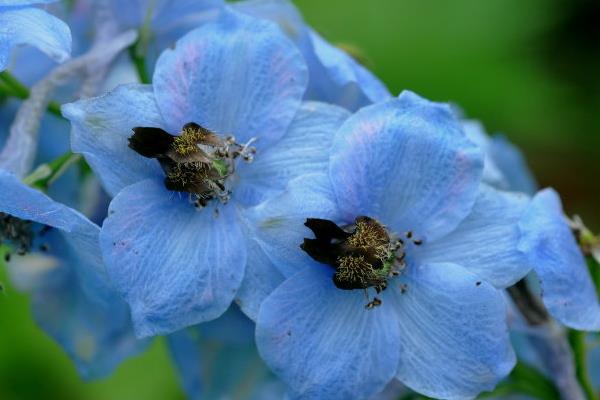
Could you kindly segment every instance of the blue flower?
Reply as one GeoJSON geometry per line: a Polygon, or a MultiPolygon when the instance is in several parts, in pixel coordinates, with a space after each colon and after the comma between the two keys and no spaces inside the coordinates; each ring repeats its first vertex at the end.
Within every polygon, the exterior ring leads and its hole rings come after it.
{"type": "Polygon", "coordinates": [[[247,399],[282,399],[285,392],[285,385],[275,378],[259,357],[254,340],[254,324],[235,307],[231,307],[224,315],[213,321],[179,331],[168,336],[169,349],[188,399],[242,398],[247,399]]]}
{"type": "MultiPolygon", "coordinates": [[[[382,390],[393,378],[428,396],[451,398],[471,397],[492,387],[510,371],[515,362],[505,322],[506,308],[501,289],[515,283],[530,270],[516,248],[519,238],[518,222],[528,204],[525,196],[500,192],[481,184],[483,161],[479,149],[466,137],[448,107],[427,101],[405,91],[400,97],[365,107],[349,118],[336,133],[328,172],[295,178],[284,193],[253,208],[251,214],[257,244],[263,254],[261,266],[257,256],[253,269],[267,276],[282,275],[286,280],[264,298],[257,314],[249,316],[257,320],[256,337],[259,353],[276,374],[289,385],[295,398],[364,398],[382,390]],[[377,293],[375,298],[364,299],[369,290],[377,293]]],[[[261,287],[253,292],[255,296],[266,295],[261,287]]]]}
{"type": "Polygon", "coordinates": [[[375,102],[389,98],[390,94],[384,84],[368,70],[343,51],[329,43],[303,21],[302,17],[291,1],[287,0],[249,0],[231,4],[235,9],[254,16],[269,19],[277,23],[288,37],[295,42],[307,62],[309,73],[309,82],[305,99],[322,101],[339,105],[353,111],[375,102]]]}
{"type": "Polygon", "coordinates": [[[509,142],[505,136],[498,134],[491,137],[486,133],[482,124],[476,120],[462,120],[462,126],[467,136],[480,147],[484,154],[485,163],[483,181],[499,189],[525,193],[532,196],[537,190],[537,184],[530,170],[522,153],[516,146],[509,142]]]}
{"type": "Polygon", "coordinates": [[[69,57],[71,50],[71,34],[67,25],[59,19],[40,9],[31,6],[32,4],[51,3],[57,0],[0,0],[0,71],[4,70],[8,64],[11,49],[18,45],[26,44],[35,46],[58,62],[63,62],[69,57]]]}
{"type": "Polygon", "coordinates": [[[544,189],[535,195],[529,208],[519,225],[522,233],[519,250],[526,254],[540,282],[542,300],[546,308],[551,315],[566,326],[579,330],[600,330],[600,303],[597,292],[584,257],[564,214],[558,193],[551,189],[544,189]]]}
{"type": "Polygon", "coordinates": [[[137,334],[141,336],[170,333],[185,327],[216,318],[228,308],[242,281],[246,264],[252,262],[246,243],[244,210],[282,190],[292,177],[326,168],[333,133],[348,115],[344,109],[320,103],[302,103],[306,82],[306,66],[294,45],[270,22],[226,11],[217,20],[189,33],[161,55],[156,65],[152,86],[136,85],[121,86],[104,96],[63,106],[63,113],[73,123],[72,142],[74,151],[83,153],[113,199],[100,236],[103,254],[111,279],[130,305],[137,334]]]}
{"type": "Polygon", "coordinates": [[[86,378],[95,378],[107,375],[124,359],[141,351],[146,343],[135,338],[127,305],[109,285],[101,258],[98,242],[99,228],[76,211],[52,200],[40,192],[25,185],[9,173],[0,170],[0,238],[8,239],[17,251],[26,255],[12,254],[8,263],[12,278],[17,286],[32,293],[32,305],[34,317],[39,326],[61,346],[75,363],[80,374],[86,378]]]}
{"type": "Polygon", "coordinates": [[[549,313],[564,325],[579,330],[600,330],[600,302],[586,262],[573,234],[563,210],[558,194],[553,189],[545,189],[535,194],[538,186],[520,150],[501,135],[490,137],[486,134],[481,125],[475,122],[464,122],[463,126],[471,139],[478,144],[485,153],[486,167],[490,165],[488,175],[484,170],[484,180],[500,188],[533,196],[531,204],[519,225],[522,236],[519,243],[519,250],[525,254],[540,283],[542,300],[549,313]],[[501,173],[499,179],[494,171],[501,173]]]}

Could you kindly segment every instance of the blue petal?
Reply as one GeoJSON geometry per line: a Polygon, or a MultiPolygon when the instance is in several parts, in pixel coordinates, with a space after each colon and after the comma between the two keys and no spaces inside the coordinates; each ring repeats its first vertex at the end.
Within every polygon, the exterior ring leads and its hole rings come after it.
{"type": "Polygon", "coordinates": [[[496,384],[509,373],[515,363],[515,357],[511,347],[506,322],[506,305],[501,292],[454,263],[409,266],[406,274],[400,278],[406,286],[403,294],[396,285],[391,285],[393,304],[401,329],[395,340],[402,350],[396,378],[417,392],[436,398],[473,398],[480,392],[493,389],[496,384]]]}
{"type": "Polygon", "coordinates": [[[3,170],[0,170],[0,205],[1,211],[21,219],[33,221],[44,225],[48,225],[66,232],[89,232],[99,228],[78,212],[59,203],[53,201],[41,192],[28,187],[13,175],[3,170]]]}
{"type": "Polygon", "coordinates": [[[413,255],[424,263],[430,263],[451,262],[462,266],[498,288],[505,288],[512,285],[525,276],[531,269],[527,259],[517,248],[520,237],[518,225],[520,219],[524,213],[529,201],[526,195],[498,191],[482,184],[479,196],[470,215],[450,234],[440,239],[430,243],[426,243],[415,249],[413,255]]]}
{"type": "Polygon", "coordinates": [[[240,178],[239,183],[235,188],[234,197],[247,204],[255,205],[269,197],[274,193],[282,191],[291,179],[305,174],[322,172],[328,169],[330,147],[335,133],[339,127],[349,115],[347,111],[339,107],[316,102],[307,102],[302,104],[284,137],[273,146],[256,155],[254,163],[247,165],[241,164],[238,169],[240,178]]]}
{"type": "Polygon", "coordinates": [[[242,394],[241,398],[258,400],[269,399],[283,399],[284,386],[273,377],[259,357],[253,339],[253,324],[238,311],[231,309],[217,320],[174,333],[168,337],[169,348],[187,396],[191,399],[214,399],[235,398],[242,394]],[[226,336],[234,329],[239,335],[243,334],[247,340],[242,342],[223,339],[206,334],[206,327],[209,324],[226,336]]]}
{"type": "Polygon", "coordinates": [[[0,0],[0,6],[24,6],[29,5],[44,4],[48,4],[53,3],[59,1],[57,0],[0,0]]]}
{"type": "Polygon", "coordinates": [[[480,147],[484,155],[484,167],[482,181],[494,187],[504,189],[508,189],[504,176],[497,165],[495,163],[490,150],[492,146],[491,142],[492,140],[485,131],[482,124],[478,121],[474,120],[462,120],[462,127],[467,137],[480,147]]]}
{"type": "Polygon", "coordinates": [[[283,32],[300,47],[305,58],[306,58],[305,49],[299,44],[303,44],[308,34],[308,29],[300,13],[291,1],[287,0],[248,0],[233,3],[229,6],[237,11],[250,15],[254,17],[267,19],[277,23],[283,32]]]}
{"type": "Polygon", "coordinates": [[[167,190],[160,180],[146,180],[127,187],[120,192],[112,201],[100,236],[102,251],[111,280],[131,306],[136,333],[140,337],[170,333],[181,328],[216,318],[226,311],[234,297],[243,277],[246,260],[245,244],[234,204],[225,205],[217,210],[208,208],[198,211],[189,202],[186,196],[179,196],[167,190]]]}
{"type": "Polygon", "coordinates": [[[148,21],[151,25],[151,30],[155,35],[160,34],[178,27],[184,23],[191,28],[194,27],[191,22],[195,20],[201,14],[211,9],[219,7],[224,3],[223,0],[110,0],[109,5],[113,15],[117,20],[122,28],[139,28],[148,21]]]}
{"type": "Polygon", "coordinates": [[[374,75],[343,51],[327,42],[306,25],[301,15],[291,1],[285,0],[250,0],[232,4],[233,8],[244,13],[276,22],[287,36],[296,43],[307,63],[309,70],[309,83],[305,99],[316,100],[336,104],[353,111],[361,107],[390,97],[389,91],[374,75]]]}
{"type": "Polygon", "coordinates": [[[330,165],[330,175],[340,207],[346,220],[352,221],[356,216],[365,215],[377,218],[397,232],[413,231],[426,240],[434,240],[452,231],[470,212],[477,194],[483,167],[482,156],[477,146],[467,139],[448,107],[427,101],[409,92],[404,92],[399,99],[393,99],[363,108],[347,120],[338,131],[334,140],[330,165]]]}
{"type": "MultiPolygon", "coordinates": [[[[369,104],[385,100],[391,97],[390,93],[383,83],[368,70],[343,51],[327,42],[315,32],[311,30],[310,37],[318,63],[325,70],[325,74],[321,74],[311,68],[311,79],[307,94],[308,98],[335,103],[348,109],[354,111],[369,104]]],[[[312,66],[310,60],[308,66],[312,66]]]]}
{"type": "Polygon", "coordinates": [[[501,171],[508,184],[508,188],[513,191],[521,192],[532,195],[536,192],[538,186],[520,150],[506,139],[504,136],[498,135],[492,138],[489,149],[489,152],[494,162],[501,171]]]}
{"type": "Polygon", "coordinates": [[[266,297],[280,284],[284,281],[284,277],[276,266],[272,262],[258,243],[252,238],[248,238],[247,251],[247,264],[244,278],[236,296],[236,302],[243,312],[251,319],[255,321],[258,315],[260,306],[266,297]]]}
{"type": "MultiPolygon", "coordinates": [[[[220,7],[224,5],[224,0],[158,0],[154,6],[155,10],[152,23],[153,30],[160,32],[170,31],[182,27],[188,27],[189,30],[198,26],[201,21],[203,16],[209,11],[216,11],[220,7]]],[[[156,0],[142,0],[148,3],[156,0]]]]}
{"type": "Polygon", "coordinates": [[[164,123],[156,105],[151,87],[133,84],[120,86],[103,96],[67,104],[62,107],[63,115],[72,122],[72,145],[73,151],[83,154],[93,170],[97,173],[105,188],[113,197],[123,188],[133,183],[152,177],[165,177],[156,161],[142,157],[128,147],[127,139],[132,135],[132,128],[141,126],[150,127],[164,127],[164,123]]]}
{"type": "Polygon", "coordinates": [[[10,50],[15,46],[24,44],[31,45],[36,47],[58,62],[63,62],[70,57],[71,49],[71,34],[68,26],[59,19],[44,11],[36,8],[16,7],[0,8],[0,53],[0,70],[5,69],[7,64],[10,50]]]}
{"type": "Polygon", "coordinates": [[[231,307],[224,315],[215,320],[180,331],[168,336],[169,348],[187,396],[192,399],[223,398],[236,397],[235,394],[243,392],[243,399],[281,399],[285,390],[284,385],[271,374],[259,357],[254,342],[254,324],[235,307],[231,307]]]}
{"type": "Polygon", "coordinates": [[[192,121],[221,134],[233,134],[239,142],[244,143],[252,138],[257,138],[256,146],[261,150],[281,137],[292,120],[299,106],[306,87],[307,76],[305,63],[295,47],[279,30],[274,24],[231,12],[225,12],[214,22],[208,23],[189,33],[177,42],[175,49],[164,51],[157,62],[153,80],[156,99],[169,131],[178,132],[184,124],[192,121]]]}
{"type": "MultiPolygon", "coordinates": [[[[63,348],[76,365],[79,374],[86,379],[93,379],[108,376],[124,360],[144,350],[149,342],[135,338],[129,310],[126,304],[115,291],[101,281],[97,280],[95,292],[86,291],[82,284],[78,269],[100,267],[94,265],[89,254],[78,254],[67,248],[59,254],[65,259],[53,269],[44,273],[39,279],[45,281],[33,293],[32,305],[35,322],[63,348]]],[[[61,250],[54,242],[51,246],[53,251],[61,250]]],[[[24,262],[16,268],[23,268],[24,262]]],[[[96,256],[100,250],[96,247],[96,256]]]]}
{"type": "Polygon", "coordinates": [[[261,307],[256,327],[256,340],[260,355],[279,378],[289,385],[294,395],[304,398],[365,398],[382,390],[393,377],[399,360],[400,348],[397,344],[400,338],[399,321],[383,307],[372,310],[365,310],[365,299],[362,291],[343,291],[336,288],[331,280],[332,272],[330,268],[312,263],[303,270],[287,280],[267,298],[261,307]]]}
{"type": "Polygon", "coordinates": [[[562,210],[562,206],[558,194],[550,189],[545,189],[537,194],[519,225],[522,236],[519,245],[519,249],[526,254],[540,281],[543,302],[552,316],[569,327],[580,330],[600,330],[600,306],[598,296],[582,253],[573,235],[562,210]]]}
{"type": "Polygon", "coordinates": [[[31,254],[24,257],[13,257],[9,267],[17,279],[16,283],[22,288],[33,293],[32,305],[35,319],[45,332],[60,344],[74,361],[81,375],[86,378],[95,378],[107,375],[124,359],[142,350],[147,343],[135,339],[127,305],[109,286],[100,255],[98,240],[99,228],[76,211],[55,202],[40,192],[24,185],[11,175],[0,170],[0,211],[22,219],[30,220],[57,228],[48,232],[42,239],[49,244],[50,254],[31,254]]]}
{"type": "Polygon", "coordinates": [[[285,277],[291,276],[304,268],[307,262],[311,260],[299,247],[305,237],[312,237],[313,233],[303,225],[307,218],[323,218],[339,222],[339,213],[329,179],[326,174],[310,174],[292,180],[285,191],[280,195],[248,211],[246,215],[252,228],[252,235],[266,254],[285,277]]]}

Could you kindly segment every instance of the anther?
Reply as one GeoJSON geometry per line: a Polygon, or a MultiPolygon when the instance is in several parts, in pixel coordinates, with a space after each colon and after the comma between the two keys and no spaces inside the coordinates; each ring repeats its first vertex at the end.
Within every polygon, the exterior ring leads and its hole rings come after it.
{"type": "Polygon", "coordinates": [[[382,301],[376,297],[364,307],[368,310],[373,309],[373,308],[381,305],[382,303],[382,301]]]}

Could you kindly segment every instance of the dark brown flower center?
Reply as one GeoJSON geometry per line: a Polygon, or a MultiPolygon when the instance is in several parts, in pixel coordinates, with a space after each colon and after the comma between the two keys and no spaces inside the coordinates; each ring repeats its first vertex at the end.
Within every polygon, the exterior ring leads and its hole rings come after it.
{"type": "MultiPolygon", "coordinates": [[[[373,218],[360,215],[352,225],[340,227],[330,220],[308,218],[305,224],[315,235],[314,239],[305,238],[301,248],[310,256],[318,262],[329,265],[335,269],[333,280],[335,286],[342,290],[365,289],[373,287],[377,293],[385,289],[389,278],[397,274],[404,266],[404,245],[401,240],[393,239],[383,225],[373,218]]],[[[376,298],[367,305],[367,309],[381,304],[380,300],[376,298]]]]}
{"type": "Polygon", "coordinates": [[[166,175],[164,182],[166,188],[173,191],[186,192],[192,195],[196,206],[203,207],[211,200],[215,198],[225,204],[229,199],[231,193],[226,184],[227,179],[234,173],[236,160],[241,157],[247,162],[251,162],[256,151],[254,147],[249,146],[250,142],[245,145],[238,144],[232,136],[223,137],[195,123],[187,123],[182,129],[180,135],[172,135],[160,128],[146,127],[139,127],[133,128],[134,133],[129,139],[129,147],[144,157],[157,159],[166,175]]]}

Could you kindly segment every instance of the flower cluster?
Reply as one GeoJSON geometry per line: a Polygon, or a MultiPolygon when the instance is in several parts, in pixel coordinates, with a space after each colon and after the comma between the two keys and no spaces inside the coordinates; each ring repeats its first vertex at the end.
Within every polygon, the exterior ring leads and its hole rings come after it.
{"type": "MultiPolygon", "coordinates": [[[[395,96],[363,65],[316,33],[288,0],[247,0],[229,4],[215,0],[74,2],[69,8],[52,10],[68,22],[77,38],[76,58],[67,62],[72,38],[67,23],[25,1],[0,0],[0,70],[33,62],[20,56],[17,43],[41,48],[39,68],[26,82],[41,74],[50,77],[35,86],[19,110],[7,100],[0,114],[0,143],[8,143],[0,156],[0,239],[13,285],[32,294],[33,315],[39,326],[63,348],[86,379],[108,375],[123,360],[144,350],[155,336],[165,336],[184,389],[191,398],[220,398],[241,390],[244,398],[352,399],[385,398],[410,390],[435,398],[473,398],[507,378],[522,352],[543,347],[541,358],[557,359],[567,329],[600,332],[600,301],[586,260],[597,270],[600,242],[582,223],[565,217],[558,194],[551,189],[539,190],[519,151],[502,137],[489,137],[478,122],[465,119],[455,107],[430,101],[408,90],[395,96]],[[59,91],[63,121],[40,119],[50,102],[49,85],[80,84],[80,91],[59,91]],[[12,168],[10,153],[16,147],[36,160],[37,168],[12,168]],[[106,57],[104,46],[115,49],[99,69],[89,68],[84,60],[106,57]],[[511,341],[511,335],[531,335],[529,345],[511,341]],[[83,32],[92,25],[94,40],[83,40],[83,32]],[[48,55],[61,66],[43,64],[48,55]],[[47,128],[38,142],[40,125],[47,128]]],[[[552,379],[575,383],[556,386],[565,398],[581,394],[567,350],[565,358],[549,367],[552,379]]],[[[7,70],[0,78],[0,91],[9,96],[21,87],[7,70]]]]}

